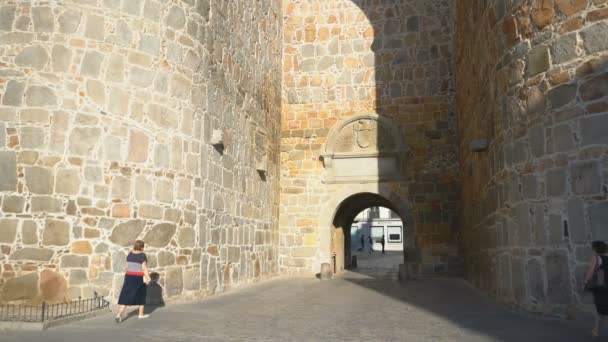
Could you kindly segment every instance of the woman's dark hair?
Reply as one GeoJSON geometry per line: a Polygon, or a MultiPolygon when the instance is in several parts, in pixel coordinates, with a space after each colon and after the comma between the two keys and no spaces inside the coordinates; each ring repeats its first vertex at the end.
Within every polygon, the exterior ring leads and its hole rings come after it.
{"type": "Polygon", "coordinates": [[[139,251],[143,251],[145,245],[144,241],[140,240],[136,240],[134,244],[133,249],[139,251]]]}
{"type": "Polygon", "coordinates": [[[606,243],[602,241],[597,240],[592,242],[592,248],[595,252],[599,254],[603,254],[607,253],[608,247],[606,243]]]}

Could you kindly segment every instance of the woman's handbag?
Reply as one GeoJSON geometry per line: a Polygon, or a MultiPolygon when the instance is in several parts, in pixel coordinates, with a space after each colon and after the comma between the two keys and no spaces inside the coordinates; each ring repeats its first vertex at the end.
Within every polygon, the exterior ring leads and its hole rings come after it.
{"type": "Polygon", "coordinates": [[[585,285],[585,290],[592,290],[600,288],[606,288],[606,274],[605,265],[603,265],[601,257],[598,256],[598,265],[593,273],[592,277],[585,285]]]}

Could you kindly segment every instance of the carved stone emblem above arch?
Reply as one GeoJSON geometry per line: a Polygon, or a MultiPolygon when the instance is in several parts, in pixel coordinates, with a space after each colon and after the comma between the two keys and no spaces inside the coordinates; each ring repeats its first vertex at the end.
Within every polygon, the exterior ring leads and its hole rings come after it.
{"type": "Polygon", "coordinates": [[[391,119],[374,114],[367,114],[352,117],[347,119],[335,126],[330,132],[322,155],[324,166],[324,183],[353,183],[386,181],[399,179],[401,174],[400,170],[401,160],[405,148],[399,128],[391,119]]]}

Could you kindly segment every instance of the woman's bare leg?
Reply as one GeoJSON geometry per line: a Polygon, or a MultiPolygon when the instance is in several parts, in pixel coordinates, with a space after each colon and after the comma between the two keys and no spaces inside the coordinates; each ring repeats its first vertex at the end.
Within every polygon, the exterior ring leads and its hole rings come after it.
{"type": "Polygon", "coordinates": [[[597,313],[595,320],[595,325],[591,333],[592,333],[592,336],[599,336],[599,332],[601,324],[601,322],[603,318],[604,317],[598,314],[597,313]]]}
{"type": "Polygon", "coordinates": [[[144,305],[139,305],[139,314],[140,318],[142,316],[144,316],[144,305]]]}

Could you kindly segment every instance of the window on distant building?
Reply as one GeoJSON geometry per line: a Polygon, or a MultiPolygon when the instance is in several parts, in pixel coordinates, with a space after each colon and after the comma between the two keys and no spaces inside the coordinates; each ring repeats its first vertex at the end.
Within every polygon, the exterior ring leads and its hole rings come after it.
{"type": "Polygon", "coordinates": [[[372,226],[371,229],[371,235],[374,242],[380,242],[383,234],[384,234],[384,227],[382,226],[372,226]]]}
{"type": "Polygon", "coordinates": [[[387,228],[388,232],[388,242],[401,242],[402,240],[402,227],[398,226],[390,226],[387,228]]]}

